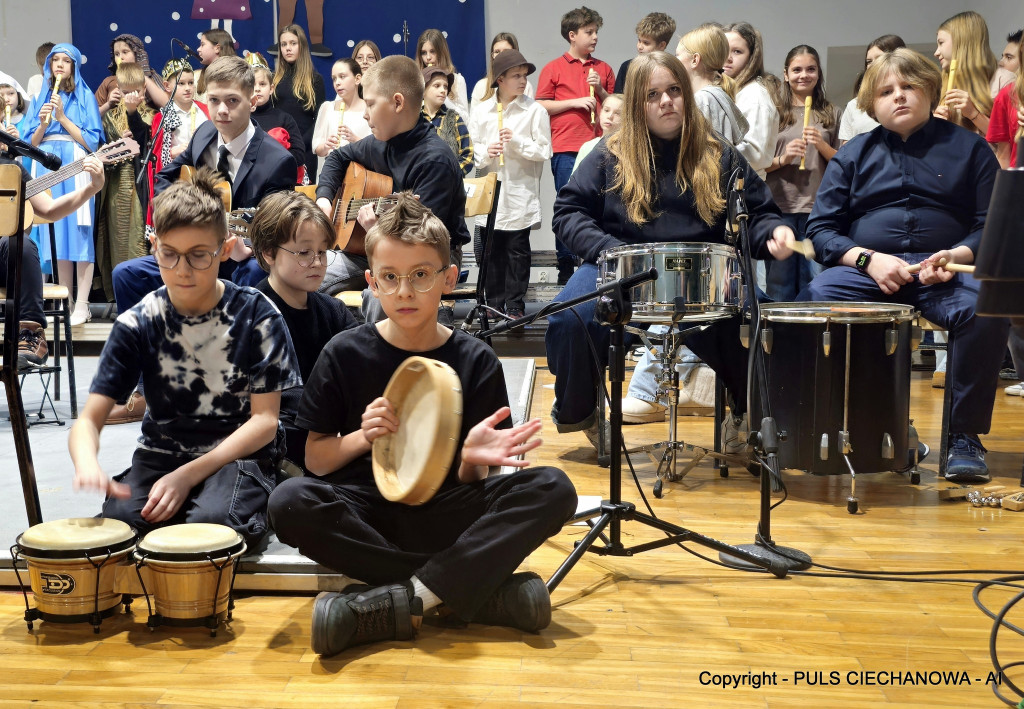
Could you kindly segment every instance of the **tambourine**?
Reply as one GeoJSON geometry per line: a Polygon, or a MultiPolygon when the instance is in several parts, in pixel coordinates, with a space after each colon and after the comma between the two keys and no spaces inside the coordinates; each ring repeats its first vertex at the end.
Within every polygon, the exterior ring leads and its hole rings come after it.
{"type": "Polygon", "coordinates": [[[392,405],[400,423],[397,432],[381,436],[372,443],[372,466],[376,485],[383,496],[390,501],[419,506],[429,501],[443,483],[453,462],[462,424],[462,394],[461,383],[455,371],[447,364],[420,356],[414,356],[405,360],[392,375],[383,395],[392,405]]]}

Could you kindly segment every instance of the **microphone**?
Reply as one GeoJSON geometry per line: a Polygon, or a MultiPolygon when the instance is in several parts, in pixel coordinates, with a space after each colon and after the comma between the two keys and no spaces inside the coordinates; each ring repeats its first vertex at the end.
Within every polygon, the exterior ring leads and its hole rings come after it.
{"type": "Polygon", "coordinates": [[[198,61],[202,62],[201,58],[196,51],[195,51],[188,45],[183,41],[176,38],[172,38],[172,42],[177,44],[185,51],[186,55],[193,57],[198,61]]]}
{"type": "Polygon", "coordinates": [[[30,143],[16,138],[0,130],[0,142],[6,144],[10,153],[16,156],[22,156],[27,157],[39,163],[45,168],[52,171],[58,170],[62,165],[62,161],[60,157],[54,154],[41,150],[30,143]]]}

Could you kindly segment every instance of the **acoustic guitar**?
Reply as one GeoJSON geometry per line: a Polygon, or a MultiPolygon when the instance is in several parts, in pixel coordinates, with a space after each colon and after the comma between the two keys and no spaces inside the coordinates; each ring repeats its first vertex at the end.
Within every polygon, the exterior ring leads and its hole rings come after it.
{"type": "MultiPolygon", "coordinates": [[[[43,192],[71,177],[83,171],[85,157],[63,166],[57,170],[29,181],[25,187],[25,206],[24,225],[31,225],[35,215],[29,199],[34,196],[43,192]]],[[[114,165],[130,159],[139,154],[140,150],[139,144],[131,138],[123,138],[101,147],[93,154],[105,165],[114,165]]]]}
{"type": "Polygon", "coordinates": [[[361,165],[351,162],[347,168],[343,183],[332,204],[332,220],[336,233],[336,241],[334,247],[350,254],[365,255],[365,231],[356,219],[359,209],[366,204],[373,204],[377,214],[395,204],[397,197],[392,191],[393,182],[391,177],[370,171],[361,165]]]}

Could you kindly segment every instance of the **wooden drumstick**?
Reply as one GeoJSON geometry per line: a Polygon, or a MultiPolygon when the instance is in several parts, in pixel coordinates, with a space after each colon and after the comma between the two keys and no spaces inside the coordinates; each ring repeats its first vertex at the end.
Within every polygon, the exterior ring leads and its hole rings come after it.
{"type": "MultiPolygon", "coordinates": [[[[499,133],[499,144],[501,141],[501,132],[503,128],[503,106],[499,101],[496,105],[497,109],[497,125],[499,133]]],[[[502,143],[502,151],[499,155],[499,165],[504,167],[504,154],[503,150],[504,146],[502,143]]]]}
{"type": "Polygon", "coordinates": [[[815,259],[815,251],[812,243],[809,239],[797,240],[793,234],[787,234],[784,244],[793,251],[802,255],[809,260],[815,259]]]}
{"type": "MultiPolygon", "coordinates": [[[[60,86],[64,75],[58,73],[54,75],[55,79],[54,89],[51,96],[51,104],[59,96],[60,86]]],[[[51,112],[44,121],[44,125],[49,125],[51,121],[53,113],[51,112]]]]}
{"type": "MultiPolygon", "coordinates": [[[[943,269],[951,272],[968,273],[974,273],[975,269],[974,265],[967,265],[947,262],[947,259],[940,259],[938,266],[943,269]]],[[[923,263],[919,263],[917,264],[909,265],[906,270],[910,273],[916,273],[921,270],[923,263]]]]}
{"type": "MultiPolygon", "coordinates": [[[[596,118],[594,109],[592,107],[590,114],[590,121],[593,126],[596,122],[596,118]]],[[[595,98],[595,88],[593,84],[589,84],[589,94],[591,98],[595,98]]],[[[589,69],[588,76],[597,72],[593,69],[589,69]]]]}
{"type": "MultiPolygon", "coordinates": [[[[803,124],[804,130],[809,126],[813,100],[813,96],[807,96],[805,99],[805,111],[803,124]]],[[[806,170],[805,164],[806,158],[806,147],[804,154],[801,158],[801,161],[799,166],[799,170],[806,170]]]]}

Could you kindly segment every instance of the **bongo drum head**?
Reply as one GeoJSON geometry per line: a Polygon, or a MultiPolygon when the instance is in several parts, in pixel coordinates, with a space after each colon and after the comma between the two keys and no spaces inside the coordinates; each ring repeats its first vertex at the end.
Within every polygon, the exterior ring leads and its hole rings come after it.
{"type": "Polygon", "coordinates": [[[204,555],[217,552],[233,553],[236,547],[244,546],[242,538],[236,531],[224,525],[205,523],[187,523],[158,528],[148,533],[138,545],[140,552],[158,557],[168,555],[204,555]]]}
{"type": "Polygon", "coordinates": [[[41,523],[33,526],[19,536],[17,543],[24,553],[32,554],[68,556],[66,552],[76,552],[83,556],[88,552],[116,547],[129,547],[134,540],[135,534],[131,527],[119,519],[92,518],[70,518],[41,523]]]}
{"type": "Polygon", "coordinates": [[[442,484],[453,461],[462,422],[462,399],[461,384],[455,370],[441,362],[415,355],[404,361],[391,377],[383,395],[393,406],[400,423],[398,431],[378,438],[373,442],[372,463],[375,480],[382,495],[388,500],[413,505],[426,503],[442,484]]]}

